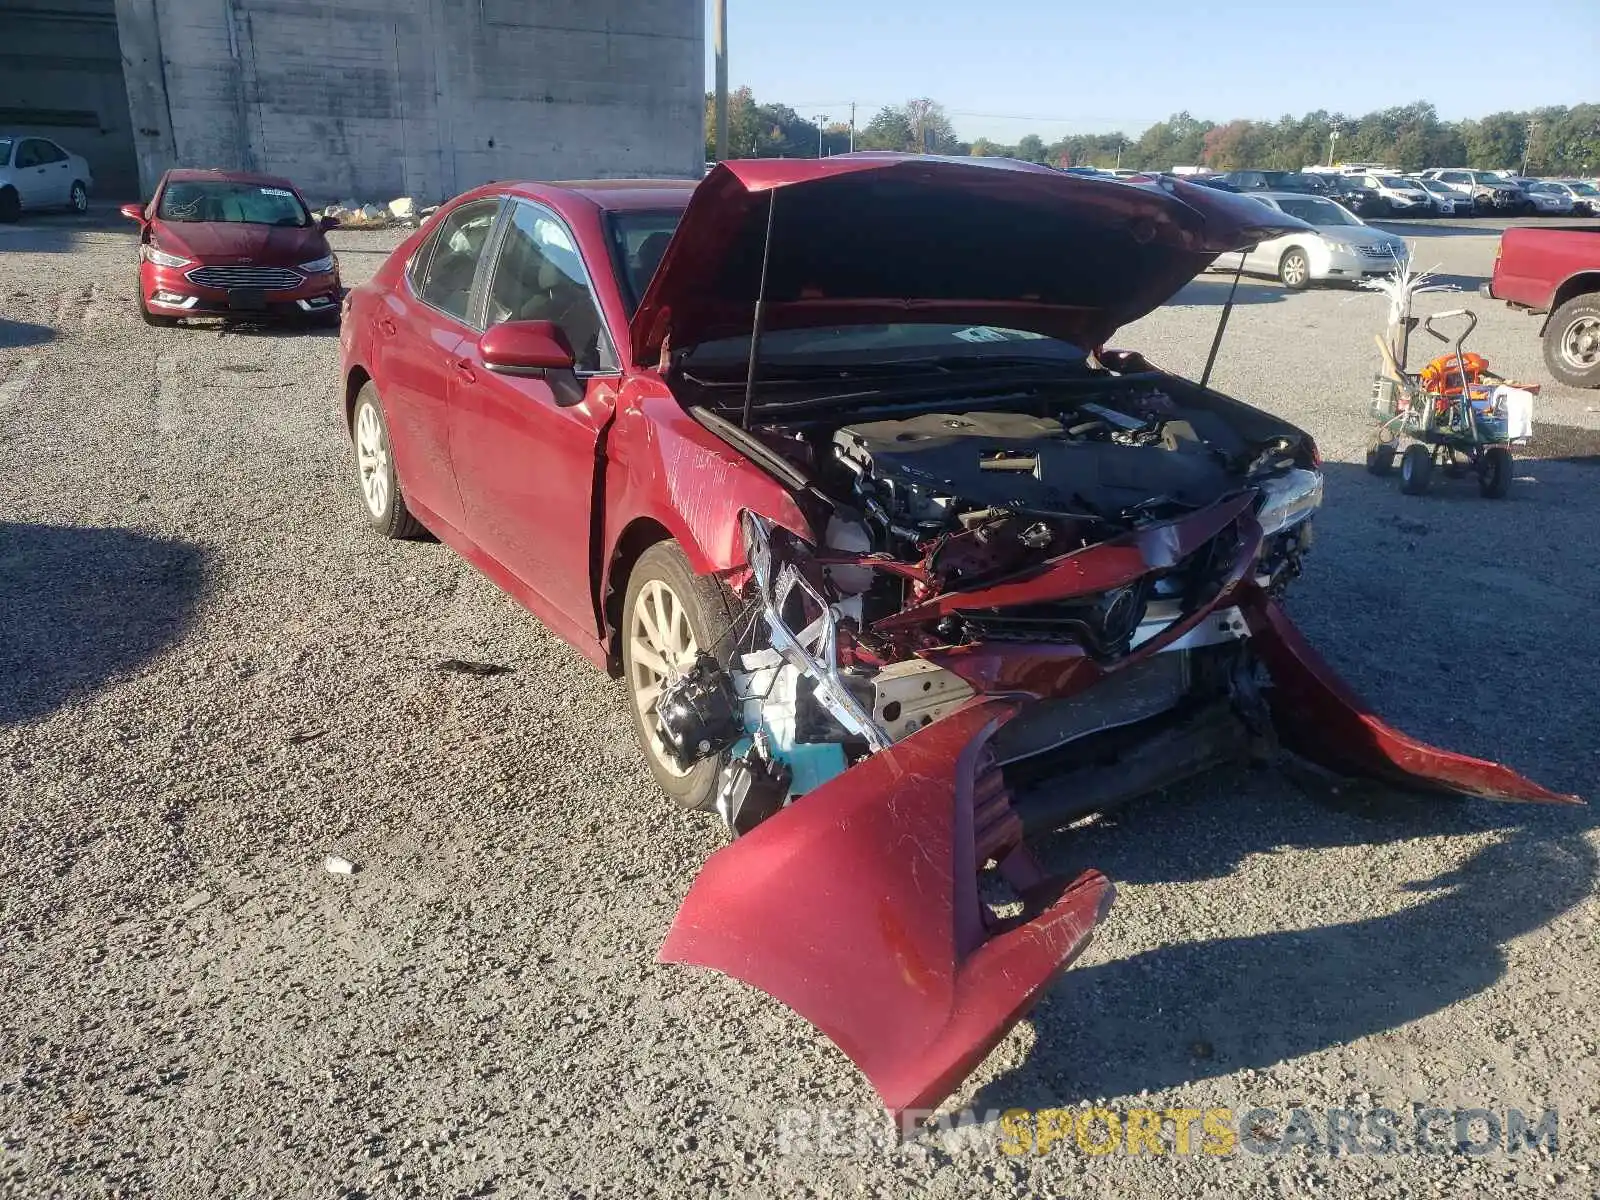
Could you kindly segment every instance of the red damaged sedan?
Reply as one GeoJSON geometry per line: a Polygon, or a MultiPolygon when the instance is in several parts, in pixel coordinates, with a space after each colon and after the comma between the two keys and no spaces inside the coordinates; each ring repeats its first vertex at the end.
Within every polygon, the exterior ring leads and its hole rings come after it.
{"type": "Polygon", "coordinates": [[[345,412],[363,496],[378,531],[395,538],[429,529],[630,689],[640,746],[661,789],[682,806],[717,811],[733,837],[691,886],[661,958],[710,966],[761,988],[811,1020],[858,1064],[896,1115],[937,1106],[1084,947],[1114,894],[1103,874],[1047,878],[1024,837],[1217,765],[1271,752],[1411,791],[1551,802],[1567,800],[1498,765],[1420,744],[1384,724],[1299,636],[1277,600],[1300,572],[1323,482],[1313,439],[1287,422],[1103,345],[1118,328],[1157,307],[1216,257],[1281,233],[1292,221],[1245,198],[1169,180],[1138,187],[1009,162],[864,155],[721,164],[698,185],[651,182],[489,185],[445,205],[348,299],[342,338],[345,412]]]}
{"type": "Polygon", "coordinates": [[[173,169],[162,177],[148,206],[124,205],[120,212],[140,224],[138,305],[143,319],[150,325],[170,326],[190,317],[218,317],[237,320],[294,319],[326,323],[338,321],[342,295],[337,261],[324,235],[338,221],[314,218],[301,195],[286,179],[243,172],[173,169]]]}

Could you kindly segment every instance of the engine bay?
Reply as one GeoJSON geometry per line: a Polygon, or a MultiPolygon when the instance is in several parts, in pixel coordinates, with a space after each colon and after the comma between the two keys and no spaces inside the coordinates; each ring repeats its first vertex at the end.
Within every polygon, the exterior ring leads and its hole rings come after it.
{"type": "MultiPolygon", "coordinates": [[[[818,545],[748,513],[744,532],[750,576],[742,595],[758,616],[730,655],[702,655],[694,670],[663,688],[658,707],[665,744],[681,748],[680,769],[713,755],[724,756],[716,804],[735,837],[848,767],[957,709],[982,689],[940,657],[981,646],[1066,647],[1108,670],[1200,607],[1217,602],[1224,577],[1247,576],[1276,593],[1297,573],[1322,485],[1313,447],[1303,433],[1269,415],[1172,377],[1155,373],[928,396],[759,421],[726,435],[776,472],[802,479],[817,512],[818,545]],[[1099,549],[1125,568],[1116,585],[1102,589],[1029,582],[1075,565],[1099,549]],[[1259,525],[1258,540],[1245,547],[1237,520],[1225,521],[1180,552],[1179,525],[1223,508],[1259,525]]],[[[1215,692],[1220,671],[1188,666],[1231,651],[1244,627],[1226,608],[1205,628],[1157,650],[1183,657],[1158,690],[1140,695],[1139,720],[1181,704],[1202,677],[1215,692]]],[[[1034,726],[1018,723],[1016,740],[1046,749],[1119,723],[1101,714],[1088,723],[1045,700],[1034,726]]]]}

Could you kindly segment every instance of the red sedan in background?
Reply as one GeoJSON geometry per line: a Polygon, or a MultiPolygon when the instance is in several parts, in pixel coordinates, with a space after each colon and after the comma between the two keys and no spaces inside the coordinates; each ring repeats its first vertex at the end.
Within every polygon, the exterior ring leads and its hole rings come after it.
{"type": "Polygon", "coordinates": [[[1305,642],[1277,602],[1299,571],[1323,487],[1313,439],[1289,423],[1104,345],[1116,329],[1159,306],[1214,258],[1302,226],[1247,198],[1167,180],[1135,186],[1006,161],[853,154],[824,160],[723,163],[699,183],[493,184],[452,200],[347,297],[342,335],[343,413],[369,518],[390,538],[432,531],[628,688],[639,743],[662,791],[686,807],[715,809],[736,839],[713,856],[684,901],[661,957],[714,967],[760,987],[809,1018],[858,1063],[895,1114],[937,1105],[1082,949],[1113,895],[1103,874],[1046,878],[1023,838],[1197,772],[1283,747],[1343,776],[1367,776],[1404,790],[1555,802],[1566,800],[1500,766],[1422,745],[1382,723],[1305,642]],[[980,876],[1012,898],[1013,912],[980,897],[980,876]]]}
{"type": "Polygon", "coordinates": [[[217,317],[236,320],[297,319],[333,324],[338,320],[342,295],[337,260],[324,235],[338,221],[314,218],[303,198],[289,181],[273,176],[213,170],[173,169],[162,177],[148,206],[123,205],[120,212],[141,225],[138,306],[146,323],[166,327],[188,317],[217,317]]]}

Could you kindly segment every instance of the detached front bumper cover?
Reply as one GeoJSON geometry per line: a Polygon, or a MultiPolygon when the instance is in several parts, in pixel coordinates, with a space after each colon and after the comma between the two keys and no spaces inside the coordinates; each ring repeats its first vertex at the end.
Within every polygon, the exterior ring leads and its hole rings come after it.
{"type": "Polygon", "coordinates": [[[1082,952],[1115,893],[1104,875],[1091,870],[1066,884],[1037,876],[995,773],[984,770],[988,738],[1015,707],[999,699],[977,701],[868,759],[717,852],[694,883],[659,955],[662,961],[705,965],[752,984],[806,1017],[841,1048],[871,1081],[891,1114],[936,1107],[1029,1009],[1052,980],[1082,952]],[[981,903],[978,890],[979,855],[998,858],[1023,886],[1026,910],[1022,918],[999,921],[981,903]]]}

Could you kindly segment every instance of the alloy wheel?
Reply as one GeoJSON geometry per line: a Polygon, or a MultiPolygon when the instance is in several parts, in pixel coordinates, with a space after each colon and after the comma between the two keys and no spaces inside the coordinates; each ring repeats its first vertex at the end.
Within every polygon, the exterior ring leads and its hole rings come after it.
{"type": "Polygon", "coordinates": [[[699,652],[687,610],[681,598],[664,582],[653,578],[640,591],[630,615],[628,632],[629,644],[630,684],[652,754],[666,772],[679,777],[688,774],[675,764],[667,753],[653,715],[653,709],[663,684],[687,671],[693,664],[699,652]]]}
{"type": "Polygon", "coordinates": [[[356,453],[361,486],[364,498],[373,516],[381,519],[387,511],[390,501],[389,453],[381,420],[374,405],[367,403],[361,406],[356,423],[356,453]]]}
{"type": "Polygon", "coordinates": [[[1284,283],[1291,287],[1299,287],[1305,283],[1308,275],[1308,264],[1305,258],[1297,253],[1291,253],[1283,262],[1281,270],[1284,283]]]}
{"type": "Polygon", "coordinates": [[[1600,317],[1584,314],[1573,320],[1562,334],[1559,345],[1562,358],[1576,371],[1588,371],[1600,363],[1600,317]]]}

